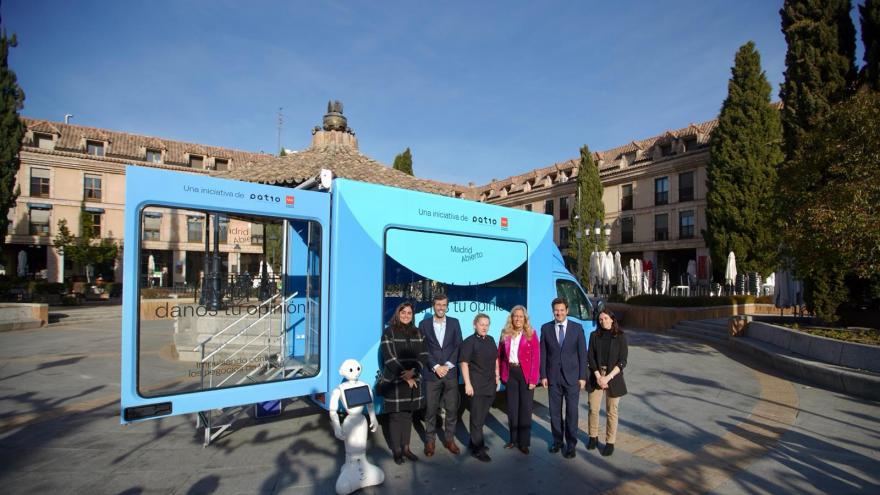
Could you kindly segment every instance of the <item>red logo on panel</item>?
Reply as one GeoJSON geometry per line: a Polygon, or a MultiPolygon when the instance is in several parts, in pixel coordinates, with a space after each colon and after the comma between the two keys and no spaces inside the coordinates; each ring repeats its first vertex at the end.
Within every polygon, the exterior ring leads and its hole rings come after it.
{"type": "Polygon", "coordinates": [[[501,225],[502,229],[506,230],[508,227],[508,218],[506,217],[501,217],[501,225]]]}
{"type": "Polygon", "coordinates": [[[294,207],[294,196],[287,195],[285,199],[286,205],[288,207],[294,207]]]}

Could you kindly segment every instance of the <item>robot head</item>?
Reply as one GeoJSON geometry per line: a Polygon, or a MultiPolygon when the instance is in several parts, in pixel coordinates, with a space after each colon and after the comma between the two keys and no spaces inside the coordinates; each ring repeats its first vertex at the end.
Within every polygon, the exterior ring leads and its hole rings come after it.
{"type": "Polygon", "coordinates": [[[352,359],[346,359],[342,364],[339,370],[339,373],[348,380],[353,381],[357,380],[361,372],[361,367],[360,363],[356,360],[352,359]]]}

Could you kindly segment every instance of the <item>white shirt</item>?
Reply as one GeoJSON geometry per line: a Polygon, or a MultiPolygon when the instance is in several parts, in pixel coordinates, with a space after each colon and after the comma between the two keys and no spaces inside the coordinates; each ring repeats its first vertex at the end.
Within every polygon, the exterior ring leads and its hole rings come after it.
{"type": "Polygon", "coordinates": [[[509,363],[515,364],[519,364],[518,355],[518,349],[521,341],[522,333],[516,336],[511,338],[510,346],[509,363]]]}
{"type": "Polygon", "coordinates": [[[566,338],[567,336],[567,317],[563,322],[559,322],[554,319],[554,328],[556,333],[557,339],[559,342],[560,332],[560,325],[562,326],[562,330],[566,331],[565,332],[566,338]]]}

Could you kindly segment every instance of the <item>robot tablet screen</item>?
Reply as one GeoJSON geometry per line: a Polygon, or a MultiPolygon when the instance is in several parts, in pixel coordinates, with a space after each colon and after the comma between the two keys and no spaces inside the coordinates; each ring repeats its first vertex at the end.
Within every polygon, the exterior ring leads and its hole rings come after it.
{"type": "Polygon", "coordinates": [[[351,388],[344,390],[346,406],[349,408],[368,404],[372,402],[372,397],[370,391],[370,387],[367,385],[351,388]]]}

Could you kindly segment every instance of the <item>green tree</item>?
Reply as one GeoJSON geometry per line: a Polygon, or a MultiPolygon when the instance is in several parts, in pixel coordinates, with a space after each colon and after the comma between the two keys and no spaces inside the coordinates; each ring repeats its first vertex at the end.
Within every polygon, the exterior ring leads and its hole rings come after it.
{"type": "Polygon", "coordinates": [[[278,156],[281,157],[287,156],[287,152],[286,152],[285,148],[281,147],[280,151],[279,152],[278,156]]]}
{"type": "Polygon", "coordinates": [[[861,22],[862,39],[864,47],[864,58],[865,64],[862,70],[861,77],[861,81],[875,91],[880,91],[880,1],[876,0],[866,0],[864,5],[859,7],[861,22]]]}
{"type": "Polygon", "coordinates": [[[864,303],[866,298],[880,298],[880,124],[880,93],[873,91],[861,91],[849,100],[833,107],[822,124],[807,135],[804,145],[791,160],[807,181],[816,181],[811,193],[792,207],[790,215],[792,219],[790,242],[796,260],[809,260],[798,265],[798,272],[805,280],[805,294],[809,308],[826,321],[836,321],[839,306],[847,300],[864,303]]]}
{"type": "Polygon", "coordinates": [[[91,214],[82,207],[80,214],[80,222],[79,235],[73,235],[67,225],[67,219],[59,219],[58,224],[58,231],[53,243],[56,248],[64,254],[65,258],[74,262],[82,271],[82,275],[88,275],[88,267],[97,264],[111,262],[116,259],[118,252],[118,247],[112,239],[112,231],[109,237],[101,239],[95,230],[91,214]]]}
{"type": "Polygon", "coordinates": [[[0,250],[5,243],[5,237],[9,226],[8,213],[10,208],[14,206],[20,190],[16,183],[16,176],[20,167],[19,153],[24,135],[25,128],[19,117],[19,112],[22,108],[25,96],[23,90],[18,86],[16,75],[8,66],[8,59],[9,49],[17,45],[15,34],[8,38],[4,29],[0,28],[0,86],[0,98],[2,98],[2,108],[0,108],[0,250]]]}
{"type": "Polygon", "coordinates": [[[781,10],[782,28],[787,44],[785,79],[782,85],[780,96],[784,104],[782,112],[786,156],[790,158],[801,144],[804,134],[815,128],[828,112],[831,105],[845,99],[855,80],[855,30],[850,16],[851,4],[850,0],[786,0],[781,10]]]}
{"type": "Polygon", "coordinates": [[[771,106],[771,88],[761,67],[760,55],[750,40],[737,51],[728,88],[728,95],[723,104],[716,129],[712,133],[709,143],[709,160],[707,165],[708,187],[706,213],[707,227],[702,233],[710,251],[714,268],[723,269],[730,250],[736,254],[738,267],[742,270],[760,272],[764,277],[775,269],[778,244],[773,206],[777,178],[776,169],[783,160],[782,145],[782,128],[779,112],[771,106]]]}
{"type": "Polygon", "coordinates": [[[401,153],[396,156],[393,162],[393,168],[400,171],[404,172],[410,175],[414,175],[413,171],[412,162],[412,157],[410,149],[407,147],[404,152],[401,153]]]}
{"type": "Polygon", "coordinates": [[[605,247],[604,232],[597,237],[593,229],[595,220],[603,222],[605,217],[604,204],[602,200],[603,189],[599,176],[598,167],[588,146],[584,145],[580,149],[580,160],[578,168],[577,187],[577,196],[571,234],[573,238],[579,270],[579,276],[581,280],[587,280],[589,275],[589,268],[590,254],[595,248],[597,241],[599,244],[599,249],[604,251],[605,247]]]}
{"type": "Polygon", "coordinates": [[[790,213],[802,214],[816,192],[827,179],[828,166],[806,171],[797,164],[797,156],[821,128],[833,106],[847,98],[855,86],[855,30],[850,16],[851,4],[850,0],[786,0],[781,10],[782,28],[787,44],[785,79],[780,93],[783,103],[782,116],[786,161],[779,167],[777,201],[783,252],[793,260],[795,270],[804,281],[806,303],[819,314],[829,318],[838,304],[839,298],[847,292],[845,282],[847,269],[832,258],[821,258],[797,249],[799,232],[797,225],[805,220],[790,213]]]}

